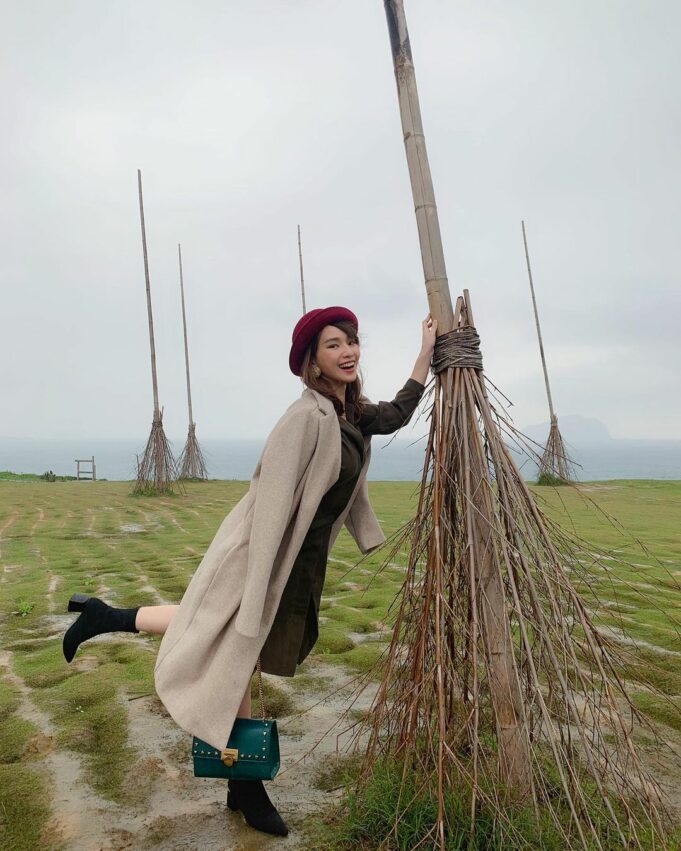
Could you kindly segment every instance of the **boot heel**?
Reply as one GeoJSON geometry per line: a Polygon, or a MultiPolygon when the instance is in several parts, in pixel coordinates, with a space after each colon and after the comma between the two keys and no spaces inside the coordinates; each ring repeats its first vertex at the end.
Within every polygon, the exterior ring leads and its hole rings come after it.
{"type": "Polygon", "coordinates": [[[239,812],[239,808],[236,803],[232,795],[231,791],[228,791],[227,801],[227,805],[229,809],[235,812],[239,812]]]}
{"type": "Polygon", "coordinates": [[[84,611],[85,605],[90,598],[89,596],[81,593],[74,593],[71,597],[68,603],[68,607],[67,608],[69,612],[80,612],[84,611]]]}

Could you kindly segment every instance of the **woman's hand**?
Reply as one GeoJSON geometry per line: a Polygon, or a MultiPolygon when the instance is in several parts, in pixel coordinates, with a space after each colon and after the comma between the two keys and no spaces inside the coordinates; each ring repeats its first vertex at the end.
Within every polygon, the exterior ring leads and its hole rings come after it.
{"type": "Polygon", "coordinates": [[[428,356],[432,356],[436,340],[437,324],[437,320],[434,320],[429,313],[422,323],[422,345],[421,350],[422,354],[427,354],[428,356]]]}
{"type": "Polygon", "coordinates": [[[428,379],[428,374],[436,339],[437,326],[437,322],[429,314],[422,323],[422,342],[421,351],[417,359],[410,377],[414,380],[424,385],[428,379]]]}

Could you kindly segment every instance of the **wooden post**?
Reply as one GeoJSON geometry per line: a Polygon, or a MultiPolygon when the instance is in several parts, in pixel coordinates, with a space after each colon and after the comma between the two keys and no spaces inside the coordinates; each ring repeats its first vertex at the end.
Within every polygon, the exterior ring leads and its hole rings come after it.
{"type": "Polygon", "coordinates": [[[552,401],[543,343],[539,320],[534,288],[527,241],[524,221],[521,221],[526,260],[532,300],[539,346],[550,412],[551,423],[556,419],[552,401]]]}
{"type": "Polygon", "coordinates": [[[183,323],[184,343],[187,387],[189,425],[194,425],[192,407],[190,377],[189,361],[185,304],[183,278],[183,272],[181,246],[182,245],[178,244],[179,274],[180,278],[181,294],[182,315],[183,323]]]}
{"type": "MultiPolygon", "coordinates": [[[[506,787],[521,797],[528,789],[531,775],[528,737],[518,710],[522,703],[522,696],[514,673],[510,625],[505,606],[504,590],[491,539],[492,528],[495,521],[485,488],[478,482],[473,493],[476,518],[472,531],[477,543],[477,551],[483,554],[481,563],[475,563],[476,583],[485,599],[471,600],[471,605],[482,607],[483,643],[490,670],[490,694],[496,721],[500,776],[506,787]]],[[[443,252],[439,223],[421,118],[415,74],[403,4],[402,0],[384,0],[394,66],[406,153],[415,208],[426,287],[431,315],[438,321],[438,336],[454,328],[454,317],[443,252]]],[[[443,403],[448,410],[453,370],[448,369],[440,378],[445,388],[443,403]]],[[[471,440],[481,440],[476,418],[470,415],[471,440]]],[[[467,296],[465,305],[468,323],[474,324],[467,296]]],[[[443,440],[450,439],[447,413],[443,440]]]]}
{"type": "Polygon", "coordinates": [[[152,374],[153,395],[154,405],[154,420],[160,420],[160,413],[158,397],[155,344],[154,339],[152,308],[150,290],[150,283],[144,212],[143,202],[141,170],[138,169],[138,187],[144,266],[146,290],[148,319],[152,374]]]}
{"type": "Polygon", "coordinates": [[[92,456],[92,480],[96,482],[96,475],[95,458],[96,457],[92,456]]]}
{"type": "Polygon", "coordinates": [[[301,238],[301,234],[300,225],[297,226],[298,236],[298,244],[299,260],[300,276],[301,288],[302,302],[303,314],[307,313],[306,309],[305,290],[304,284],[303,263],[302,255],[301,238]]]}

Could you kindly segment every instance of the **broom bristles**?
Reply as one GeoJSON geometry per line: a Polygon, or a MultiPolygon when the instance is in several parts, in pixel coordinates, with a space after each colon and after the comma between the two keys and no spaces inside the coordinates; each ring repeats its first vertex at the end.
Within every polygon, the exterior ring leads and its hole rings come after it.
{"type": "Polygon", "coordinates": [[[138,467],[136,482],[133,490],[135,494],[155,493],[160,494],[174,492],[174,483],[177,478],[177,467],[167,438],[163,429],[162,414],[154,418],[151,430],[142,460],[138,467]]]}
{"type": "MultiPolygon", "coordinates": [[[[366,742],[361,783],[382,760],[401,761],[405,774],[438,801],[438,817],[426,839],[435,847],[444,848],[447,820],[444,804],[446,791],[465,787],[470,795],[470,829],[473,836],[478,808],[491,808],[510,842],[517,833],[507,806],[520,802],[546,813],[568,848],[602,848],[603,830],[614,833],[625,847],[640,847],[645,833],[661,834],[665,815],[660,788],[642,764],[632,738],[631,719],[642,720],[623,686],[621,652],[597,630],[569,575],[574,573],[588,583],[588,572],[579,561],[573,542],[539,510],[503,439],[496,413],[490,404],[481,370],[468,367],[443,370],[436,378],[430,432],[416,517],[405,529],[388,559],[409,544],[406,578],[397,600],[392,640],[382,665],[382,680],[369,713],[354,740],[366,742]]],[[[458,327],[469,327],[469,305],[465,301],[458,327]]]]}
{"type": "Polygon", "coordinates": [[[554,414],[551,421],[547,442],[539,461],[538,477],[546,476],[559,479],[564,482],[575,481],[574,463],[567,451],[554,414]]]}
{"type": "Polygon", "coordinates": [[[186,442],[180,458],[179,465],[180,470],[179,477],[182,480],[205,480],[208,478],[207,469],[202,451],[197,441],[195,430],[196,426],[195,423],[190,423],[186,442]]]}

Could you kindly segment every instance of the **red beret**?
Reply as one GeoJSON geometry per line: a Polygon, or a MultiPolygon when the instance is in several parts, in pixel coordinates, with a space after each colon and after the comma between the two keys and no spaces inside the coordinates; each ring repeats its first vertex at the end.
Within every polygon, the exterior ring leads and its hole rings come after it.
{"type": "Polygon", "coordinates": [[[334,306],[322,309],[314,309],[305,313],[297,323],[292,333],[292,344],[289,357],[289,366],[294,375],[300,376],[303,359],[306,351],[315,335],[328,325],[333,325],[341,321],[350,322],[358,331],[358,320],[354,313],[348,309],[340,306],[334,306]]]}

